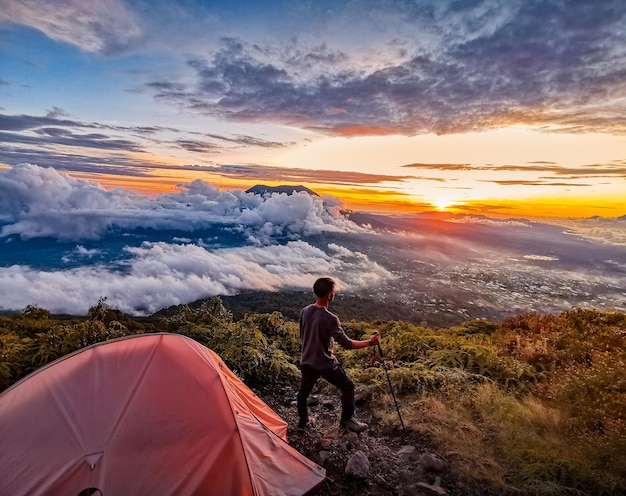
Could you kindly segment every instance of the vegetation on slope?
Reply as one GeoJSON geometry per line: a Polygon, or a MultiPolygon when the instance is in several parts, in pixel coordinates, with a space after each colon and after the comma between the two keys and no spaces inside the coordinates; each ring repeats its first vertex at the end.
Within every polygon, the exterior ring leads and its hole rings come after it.
{"type": "MultiPolygon", "coordinates": [[[[496,323],[478,320],[447,328],[435,328],[399,321],[379,320],[368,323],[354,320],[343,322],[347,333],[356,340],[377,331],[382,335],[386,361],[394,388],[399,397],[405,424],[415,434],[437,448],[448,461],[454,476],[468,487],[483,487],[502,494],[571,495],[575,494],[614,495],[626,493],[626,429],[624,419],[626,400],[626,315],[618,312],[575,309],[556,315],[525,314],[496,323]]],[[[18,315],[0,318],[0,390],[5,389],[22,377],[61,356],[94,343],[131,334],[162,331],[185,334],[214,350],[248,385],[261,389],[278,384],[295,390],[298,382],[299,341],[297,323],[279,313],[243,314],[236,320],[219,299],[208,300],[193,308],[184,306],[150,319],[133,319],[109,308],[102,299],[85,319],[56,319],[43,309],[29,307],[18,315]]],[[[389,425],[397,421],[395,409],[388,396],[385,372],[374,349],[361,353],[336,350],[345,367],[358,384],[369,387],[373,394],[370,404],[389,425]]]]}

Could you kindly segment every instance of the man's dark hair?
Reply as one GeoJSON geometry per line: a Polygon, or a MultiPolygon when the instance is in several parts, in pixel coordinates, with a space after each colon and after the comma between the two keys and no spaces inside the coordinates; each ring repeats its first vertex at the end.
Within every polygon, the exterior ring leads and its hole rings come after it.
{"type": "Polygon", "coordinates": [[[331,278],[327,277],[323,277],[316,280],[314,284],[313,289],[315,294],[318,298],[322,298],[328,295],[332,291],[334,290],[335,286],[335,281],[331,278]]]}

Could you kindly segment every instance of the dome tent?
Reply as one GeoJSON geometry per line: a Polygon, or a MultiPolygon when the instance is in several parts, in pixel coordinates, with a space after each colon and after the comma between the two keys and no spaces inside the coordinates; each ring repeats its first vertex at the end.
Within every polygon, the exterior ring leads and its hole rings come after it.
{"type": "Polygon", "coordinates": [[[325,471],[286,443],[287,424],[234,375],[215,353],[190,338],[173,334],[144,334],[96,344],[57,360],[26,377],[0,394],[0,494],[23,495],[41,495],[46,494],[115,496],[120,495],[301,495],[319,485],[325,478],[325,471]]]}

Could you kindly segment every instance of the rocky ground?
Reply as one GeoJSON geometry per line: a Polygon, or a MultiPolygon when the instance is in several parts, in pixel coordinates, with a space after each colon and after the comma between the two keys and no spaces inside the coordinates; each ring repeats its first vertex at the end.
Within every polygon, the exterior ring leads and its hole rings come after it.
{"type": "Polygon", "coordinates": [[[295,403],[295,390],[289,387],[278,386],[267,391],[259,393],[263,400],[289,423],[288,436],[289,444],[306,456],[325,468],[328,479],[310,494],[314,496],[384,496],[421,496],[440,495],[459,496],[503,494],[483,487],[472,487],[457,480],[444,454],[437,451],[423,436],[408,427],[402,429],[399,417],[395,425],[385,425],[374,409],[367,390],[357,390],[357,411],[355,418],[368,424],[370,429],[360,434],[339,431],[340,400],[338,396],[331,393],[315,391],[309,400],[311,423],[304,431],[297,429],[298,418],[295,403]]]}

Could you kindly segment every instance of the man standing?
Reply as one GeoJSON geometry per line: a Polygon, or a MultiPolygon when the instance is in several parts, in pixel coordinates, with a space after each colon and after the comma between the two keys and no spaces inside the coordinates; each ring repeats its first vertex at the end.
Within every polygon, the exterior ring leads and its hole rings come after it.
{"type": "Polygon", "coordinates": [[[298,428],[304,429],[309,422],[307,400],[319,377],[323,378],[340,389],[342,407],[340,429],[360,433],[367,429],[367,424],[356,421],[352,418],[355,410],[354,397],[355,386],[342,367],[333,352],[333,345],[336,340],[344,349],[360,349],[379,344],[380,336],[376,333],[367,341],[352,340],[345,333],[337,316],[328,311],[328,304],[334,300],[335,281],[327,277],[317,279],[314,284],[313,289],[317,299],[316,303],[309,305],[302,310],[300,316],[301,360],[301,371],[302,375],[300,387],[297,398],[297,404],[299,419],[298,428]]]}

